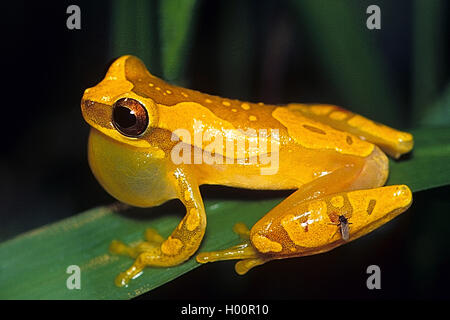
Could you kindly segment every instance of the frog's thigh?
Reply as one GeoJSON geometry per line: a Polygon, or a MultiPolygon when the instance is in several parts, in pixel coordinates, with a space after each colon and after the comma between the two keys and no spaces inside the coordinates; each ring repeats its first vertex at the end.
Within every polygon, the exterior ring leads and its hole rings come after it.
{"type": "Polygon", "coordinates": [[[277,216],[264,217],[251,229],[250,236],[251,242],[245,241],[241,244],[221,251],[202,253],[197,256],[197,261],[203,263],[221,260],[242,259],[234,267],[239,274],[244,274],[249,270],[270,260],[311,255],[328,251],[338,246],[358,238],[374,230],[408,209],[412,201],[412,195],[410,190],[405,184],[371,189],[341,192],[302,202],[284,212],[279,211],[277,216]],[[349,239],[343,239],[341,233],[337,232],[339,219],[341,215],[347,219],[348,225],[349,239]]]}
{"type": "Polygon", "coordinates": [[[299,205],[268,219],[264,217],[252,228],[250,238],[255,250],[270,255],[274,258],[278,258],[309,255],[325,252],[354,239],[361,237],[391,220],[408,209],[412,201],[412,193],[406,185],[396,185],[371,189],[342,192],[327,195],[310,201],[304,202],[299,205]],[[339,216],[345,217],[348,222],[348,239],[344,239],[343,235],[336,231],[340,222],[339,216]]]}

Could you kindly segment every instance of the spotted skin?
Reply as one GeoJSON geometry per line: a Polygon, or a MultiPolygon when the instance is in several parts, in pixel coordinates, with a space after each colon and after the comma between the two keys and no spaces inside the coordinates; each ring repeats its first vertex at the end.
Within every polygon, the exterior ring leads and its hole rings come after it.
{"type": "MultiPolygon", "coordinates": [[[[394,158],[398,158],[403,154],[409,151],[413,148],[413,136],[408,133],[399,131],[356,114],[336,106],[328,105],[319,105],[289,104],[288,109],[299,113],[343,131],[351,133],[379,146],[385,152],[394,158]]],[[[349,136],[349,144],[354,139],[349,136]]]]}

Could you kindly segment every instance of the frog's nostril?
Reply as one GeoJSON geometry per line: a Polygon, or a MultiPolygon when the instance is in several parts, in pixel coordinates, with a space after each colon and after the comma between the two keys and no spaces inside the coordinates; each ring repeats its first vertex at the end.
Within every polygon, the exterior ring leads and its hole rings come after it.
{"type": "Polygon", "coordinates": [[[122,98],[117,101],[114,105],[112,121],[116,129],[122,134],[126,136],[132,137],[136,137],[142,134],[147,128],[149,121],[147,112],[144,106],[138,101],[134,99],[128,98],[122,98]]]}
{"type": "Polygon", "coordinates": [[[95,103],[94,101],[88,100],[83,100],[83,102],[82,102],[85,108],[87,108],[92,107],[95,103]]]}

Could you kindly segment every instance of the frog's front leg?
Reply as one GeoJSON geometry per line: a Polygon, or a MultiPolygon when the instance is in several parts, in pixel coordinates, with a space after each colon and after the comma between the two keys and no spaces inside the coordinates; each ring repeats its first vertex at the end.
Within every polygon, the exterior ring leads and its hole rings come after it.
{"type": "Polygon", "coordinates": [[[197,256],[197,261],[203,263],[222,260],[241,259],[235,267],[237,273],[244,274],[252,268],[271,260],[310,255],[325,252],[362,236],[381,226],[409,208],[412,201],[412,195],[410,189],[404,185],[398,185],[371,189],[350,191],[330,194],[312,200],[308,200],[295,204],[291,202],[290,209],[282,202],[284,209],[280,211],[275,208],[253,226],[249,234],[249,240],[231,248],[220,251],[202,253],[197,256]],[[348,235],[344,237],[342,232],[336,232],[342,217],[347,221],[348,235]]]}
{"type": "MultiPolygon", "coordinates": [[[[135,262],[128,270],[118,275],[115,282],[119,286],[124,286],[147,266],[164,267],[168,267],[177,265],[188,259],[199,247],[204,235],[206,227],[206,216],[202,200],[197,183],[182,169],[176,169],[173,174],[173,179],[178,197],[186,207],[186,215],[169,237],[165,240],[160,242],[161,237],[153,231],[147,231],[146,237],[148,241],[135,247],[138,252],[135,262]]],[[[119,244],[115,246],[118,252],[122,248],[125,254],[130,255],[137,252],[132,250],[131,254],[119,244]]]]}

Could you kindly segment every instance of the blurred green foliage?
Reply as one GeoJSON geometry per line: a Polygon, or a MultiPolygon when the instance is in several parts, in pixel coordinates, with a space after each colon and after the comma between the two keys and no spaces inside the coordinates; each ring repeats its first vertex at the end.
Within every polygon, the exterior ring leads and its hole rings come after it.
{"type": "Polygon", "coordinates": [[[305,20],[305,25],[310,33],[315,48],[315,52],[322,62],[322,68],[324,76],[329,77],[333,84],[344,98],[347,105],[370,118],[390,119],[386,122],[395,125],[406,125],[401,119],[401,110],[395,106],[399,104],[396,87],[390,76],[380,51],[375,41],[374,32],[361,27],[365,21],[361,19],[361,13],[369,4],[365,6],[361,3],[356,6],[348,1],[333,1],[315,0],[297,1],[293,0],[293,6],[297,10],[300,19],[305,20]]]}
{"type": "Polygon", "coordinates": [[[111,18],[110,23],[111,27],[110,40],[111,46],[110,50],[113,56],[119,56],[129,54],[138,56],[152,68],[151,71],[158,74],[160,67],[161,53],[154,44],[159,42],[159,37],[157,19],[157,2],[153,0],[148,1],[144,0],[129,1],[123,0],[114,0],[112,3],[111,18]]]}
{"type": "Polygon", "coordinates": [[[413,95],[412,124],[417,125],[421,123],[421,119],[427,116],[430,111],[431,105],[438,99],[441,93],[439,89],[441,80],[443,76],[443,72],[442,68],[445,57],[445,42],[441,41],[444,39],[445,18],[446,6],[444,1],[438,0],[427,1],[415,0],[413,8],[414,22],[413,31],[413,75],[412,79],[413,95]]]}
{"type": "MultiPolygon", "coordinates": [[[[218,44],[201,55],[211,55],[220,62],[215,74],[220,80],[220,91],[232,97],[241,98],[251,97],[256,77],[269,77],[277,71],[269,67],[270,72],[265,71],[267,61],[281,67],[286,59],[296,59],[283,53],[284,47],[294,46],[282,41],[299,41],[289,34],[297,31],[306,34],[306,39],[310,41],[312,53],[317,57],[322,77],[326,80],[347,108],[392,126],[407,128],[423,123],[433,125],[427,113],[439,98],[445,83],[445,72],[442,68],[445,58],[443,42],[445,36],[443,19],[446,5],[442,0],[423,1],[415,0],[411,6],[412,35],[410,40],[413,51],[411,55],[411,96],[402,98],[400,91],[405,85],[393,72],[392,67],[387,63],[380,32],[388,32],[406,21],[395,22],[395,6],[385,0],[376,2],[382,9],[382,31],[368,30],[365,26],[367,15],[364,10],[372,3],[366,0],[356,3],[340,0],[291,0],[283,3],[291,16],[279,15],[270,1],[219,1],[219,15],[215,17],[220,33],[214,36],[219,38],[207,40],[218,44]],[[279,24],[287,19],[294,23],[280,30],[279,24]],[[266,60],[259,63],[259,73],[254,66],[258,57],[266,60]],[[265,23],[261,36],[254,30],[265,23]]],[[[185,78],[186,64],[192,56],[189,51],[196,39],[196,29],[210,27],[196,23],[199,9],[205,6],[204,2],[195,0],[135,1],[113,0],[111,17],[111,57],[129,54],[137,55],[147,64],[152,72],[171,82],[190,85],[185,78]]],[[[437,124],[442,124],[442,119],[437,119],[437,124]]]]}
{"type": "Polygon", "coordinates": [[[186,49],[190,42],[191,37],[190,33],[195,16],[195,8],[196,0],[166,0],[159,3],[160,7],[159,12],[159,26],[161,41],[161,60],[164,78],[170,81],[177,80],[180,76],[186,55],[186,49]]]}

